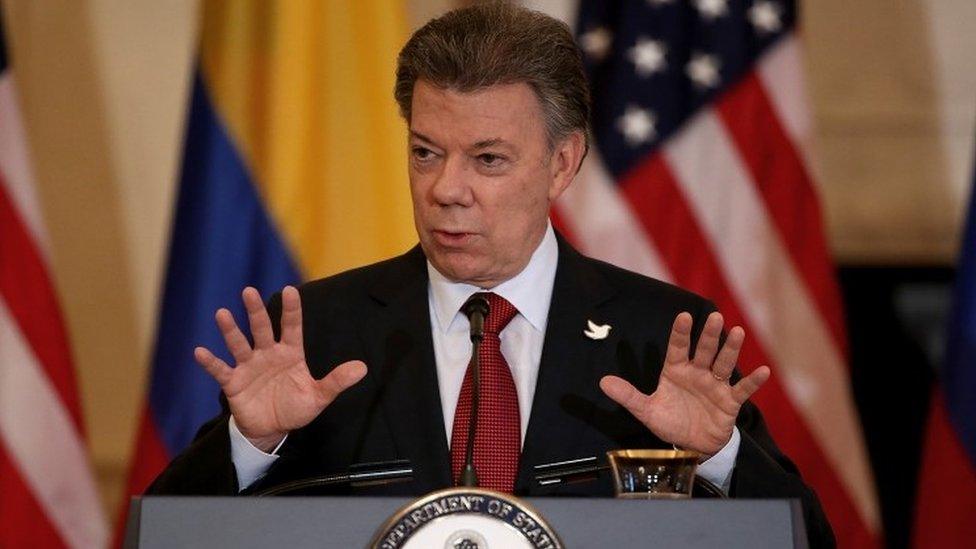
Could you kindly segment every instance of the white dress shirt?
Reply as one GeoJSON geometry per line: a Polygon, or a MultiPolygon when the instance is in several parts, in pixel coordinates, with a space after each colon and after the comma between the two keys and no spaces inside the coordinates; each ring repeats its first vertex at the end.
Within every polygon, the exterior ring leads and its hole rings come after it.
{"type": "MultiPolygon", "coordinates": [[[[469,321],[459,309],[472,294],[483,291],[492,291],[516,306],[518,313],[499,335],[501,351],[511,369],[518,397],[523,444],[526,434],[540,363],[558,259],[558,247],[551,223],[525,269],[514,277],[493,288],[481,288],[468,284],[451,282],[428,262],[429,285],[428,296],[437,375],[447,444],[450,445],[455,410],[472,350],[469,335],[469,321]]],[[[276,459],[277,448],[270,454],[257,449],[241,434],[232,418],[230,424],[232,459],[237,472],[239,486],[243,489],[261,477],[276,459]]],[[[730,440],[723,449],[699,466],[698,473],[727,492],[740,442],[740,435],[736,427],[730,440]]]]}
{"type": "Polygon", "coordinates": [[[558,248],[553,229],[549,225],[542,241],[533,254],[528,264],[519,274],[493,288],[481,288],[469,284],[452,282],[441,274],[428,261],[429,287],[428,295],[437,373],[443,415],[448,444],[451,440],[455,410],[472,350],[469,321],[460,309],[471,295],[484,291],[490,291],[509,301],[519,312],[499,334],[501,351],[511,370],[518,397],[521,425],[521,436],[524,444],[542,352],[558,257],[558,248]]]}

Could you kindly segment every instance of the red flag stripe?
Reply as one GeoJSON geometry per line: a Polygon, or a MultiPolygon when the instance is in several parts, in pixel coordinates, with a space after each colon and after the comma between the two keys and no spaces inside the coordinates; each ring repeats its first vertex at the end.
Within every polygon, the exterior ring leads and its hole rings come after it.
{"type": "MultiPolygon", "coordinates": [[[[128,482],[128,488],[124,494],[142,494],[156,477],[164,470],[171,458],[164,446],[152,417],[151,411],[147,408],[143,410],[138,433],[135,454],[132,459],[128,482]]],[[[121,547],[129,511],[129,501],[124,501],[120,508],[112,547],[121,547]]]]}
{"type": "Polygon", "coordinates": [[[560,223],[569,224],[578,229],[573,229],[576,245],[593,257],[636,272],[663,280],[671,280],[671,276],[663,266],[657,252],[637,221],[630,205],[618,192],[618,186],[604,166],[599,150],[592,147],[578,177],[559,199],[556,217],[560,223]]]}
{"type": "Polygon", "coordinates": [[[835,344],[843,356],[847,356],[846,333],[840,305],[841,301],[825,240],[819,200],[802,159],[784,131],[758,77],[754,74],[750,74],[717,103],[717,112],[723,121],[743,160],[775,226],[787,252],[794,263],[796,271],[812,296],[816,308],[828,326],[835,344]]]}
{"type": "Polygon", "coordinates": [[[734,302],[721,270],[715,262],[711,242],[706,239],[664,160],[663,155],[655,154],[620,180],[621,191],[631,205],[638,219],[652,239],[673,277],[674,282],[717,301],[734,302]]]}
{"type": "MultiPolygon", "coordinates": [[[[731,292],[712,250],[677,183],[661,155],[656,155],[621,179],[622,191],[633,206],[641,222],[653,239],[677,284],[712,298],[726,317],[728,323],[741,325],[749,333],[753,333],[731,292]]],[[[839,539],[857,546],[874,546],[876,542],[839,478],[825,463],[829,463],[803,419],[799,416],[775,375],[755,398],[778,442],[797,464],[806,479],[817,491],[839,539]]],[[[769,364],[768,354],[755,338],[747,338],[741,357],[744,373],[761,364],[769,364]]]]}
{"type": "Polygon", "coordinates": [[[0,499],[0,547],[67,547],[66,543],[58,534],[56,529],[23,480],[19,472],[10,459],[2,443],[0,443],[0,494],[4,494],[0,499]],[[13,505],[4,505],[11,502],[17,502],[13,505]]]}
{"type": "Polygon", "coordinates": [[[153,420],[151,411],[147,408],[143,411],[136,448],[136,454],[129,480],[130,484],[128,494],[142,494],[150,484],[165,468],[172,458],[166,449],[158,432],[158,428],[153,420]]]}
{"type": "Polygon", "coordinates": [[[0,175],[0,262],[0,292],[16,322],[72,419],[76,430],[84,437],[79,398],[76,389],[76,381],[63,325],[61,311],[44,263],[19,214],[6,191],[2,173],[0,175]]]}
{"type": "Polygon", "coordinates": [[[976,471],[951,424],[946,408],[942,391],[937,388],[933,393],[926,433],[916,499],[916,510],[912,541],[915,548],[940,548],[957,546],[963,540],[976,540],[976,521],[973,516],[976,509],[976,471]]]}

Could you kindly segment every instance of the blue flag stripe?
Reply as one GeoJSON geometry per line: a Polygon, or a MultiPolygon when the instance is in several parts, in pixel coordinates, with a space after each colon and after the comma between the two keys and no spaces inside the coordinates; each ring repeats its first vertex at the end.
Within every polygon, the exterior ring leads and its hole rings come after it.
{"type": "Polygon", "coordinates": [[[219,412],[219,387],[195,362],[192,355],[195,346],[203,345],[228,361],[223,341],[214,322],[214,312],[221,307],[229,308],[238,320],[247,323],[239,292],[247,285],[255,286],[265,295],[301,280],[296,264],[270,219],[252,179],[215,111],[199,71],[194,81],[181,179],[153,365],[150,395],[150,410],[171,457],[188,446],[198,426],[219,412]]]}
{"type": "Polygon", "coordinates": [[[961,251],[958,262],[955,301],[949,325],[947,355],[943,373],[944,387],[949,415],[972,464],[976,468],[976,174],[975,172],[967,222],[963,235],[961,251]]]}

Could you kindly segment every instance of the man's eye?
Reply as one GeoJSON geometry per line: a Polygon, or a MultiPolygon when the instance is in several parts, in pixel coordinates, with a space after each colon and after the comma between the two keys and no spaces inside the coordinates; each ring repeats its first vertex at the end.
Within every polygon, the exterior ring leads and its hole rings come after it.
{"type": "Polygon", "coordinates": [[[421,161],[430,159],[434,155],[432,150],[422,147],[413,147],[412,152],[414,157],[421,161]]]}
{"type": "Polygon", "coordinates": [[[493,154],[489,153],[485,153],[478,156],[479,161],[485,166],[490,167],[495,167],[499,165],[504,161],[503,157],[493,154]]]}

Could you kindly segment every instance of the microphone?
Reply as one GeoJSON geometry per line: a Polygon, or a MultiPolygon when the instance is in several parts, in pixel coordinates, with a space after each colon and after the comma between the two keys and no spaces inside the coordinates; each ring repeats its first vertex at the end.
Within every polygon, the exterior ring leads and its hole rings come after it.
{"type": "Polygon", "coordinates": [[[243,494],[254,495],[259,497],[295,494],[313,494],[318,490],[344,486],[350,486],[354,487],[381,484],[387,484],[401,482],[413,479],[413,468],[408,460],[394,460],[393,461],[360,463],[351,465],[348,471],[317,477],[307,478],[275,485],[254,491],[244,490],[243,494]]]}
{"type": "Polygon", "coordinates": [[[475,293],[464,304],[461,309],[464,314],[468,317],[470,325],[470,336],[472,343],[483,341],[484,323],[484,319],[488,315],[490,308],[488,300],[480,293],[475,293]]]}
{"type": "Polygon", "coordinates": [[[479,354],[480,344],[484,336],[484,320],[490,309],[488,301],[484,295],[479,292],[470,297],[461,308],[462,312],[468,317],[470,325],[470,338],[472,342],[472,353],[469,366],[472,372],[472,398],[471,413],[469,419],[465,461],[460,480],[463,487],[478,487],[478,480],[473,461],[473,451],[475,440],[480,397],[480,365],[479,354]]]}

